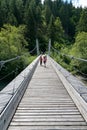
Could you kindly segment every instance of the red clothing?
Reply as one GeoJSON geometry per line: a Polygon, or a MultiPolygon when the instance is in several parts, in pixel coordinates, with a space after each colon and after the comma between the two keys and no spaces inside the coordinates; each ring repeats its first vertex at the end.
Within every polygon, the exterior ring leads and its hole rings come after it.
{"type": "Polygon", "coordinates": [[[46,63],[47,60],[47,56],[44,56],[43,58],[43,62],[46,63]]]}

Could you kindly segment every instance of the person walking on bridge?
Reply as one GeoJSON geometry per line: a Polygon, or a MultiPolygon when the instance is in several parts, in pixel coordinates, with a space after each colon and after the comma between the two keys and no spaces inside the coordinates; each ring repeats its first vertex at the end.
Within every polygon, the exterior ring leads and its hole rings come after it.
{"type": "Polygon", "coordinates": [[[40,60],[40,65],[42,65],[42,55],[40,55],[39,62],[40,60]]]}
{"type": "Polygon", "coordinates": [[[43,62],[45,67],[46,67],[47,57],[45,54],[43,57],[43,62]]]}

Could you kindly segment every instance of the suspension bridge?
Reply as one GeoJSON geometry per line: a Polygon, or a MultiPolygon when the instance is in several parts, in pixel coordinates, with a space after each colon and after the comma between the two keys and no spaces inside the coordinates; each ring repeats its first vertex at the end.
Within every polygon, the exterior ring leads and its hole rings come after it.
{"type": "MultiPolygon", "coordinates": [[[[49,56],[51,51],[51,47],[54,51],[54,49],[51,45],[51,41],[49,41],[48,53],[47,60],[47,64],[45,68],[43,63],[40,67],[39,60],[39,56],[27,67],[11,82],[1,91],[0,92],[0,130],[87,130],[87,86],[85,85],[70,73],[57,63],[49,56]]],[[[18,57],[10,59],[5,61],[1,61],[1,68],[2,70],[3,65],[14,60],[18,60],[20,58],[18,55],[18,57]]],[[[37,55],[39,55],[39,49],[38,40],[37,42],[37,46],[35,47],[37,50],[37,55]]],[[[84,59],[79,58],[77,59],[86,62],[86,60],[84,59]]],[[[56,49],[55,52],[56,50],[58,54],[59,53],[56,49]]],[[[72,59],[72,56],[68,56],[71,57],[72,59]]]]}

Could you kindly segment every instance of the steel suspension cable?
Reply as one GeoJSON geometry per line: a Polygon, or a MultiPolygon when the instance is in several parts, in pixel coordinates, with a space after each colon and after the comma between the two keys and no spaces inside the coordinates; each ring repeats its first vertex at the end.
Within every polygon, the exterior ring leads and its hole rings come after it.
{"type": "Polygon", "coordinates": [[[75,56],[65,54],[60,52],[51,46],[52,49],[56,52],[64,56],[66,56],[72,59],[75,59],[81,61],[87,62],[87,60],[85,59],[74,57],[75,56]]]}
{"type": "Polygon", "coordinates": [[[9,73],[0,79],[0,81],[1,81],[6,78],[10,75],[16,71],[13,71],[9,73]]]}
{"type": "Polygon", "coordinates": [[[35,48],[32,50],[28,52],[31,53],[35,51],[36,47],[35,45],[35,48]]]}
{"type": "Polygon", "coordinates": [[[19,59],[21,56],[17,56],[17,57],[6,60],[4,60],[0,61],[0,65],[2,69],[2,66],[6,63],[19,59]]]}
{"type": "Polygon", "coordinates": [[[87,77],[87,74],[86,74],[82,72],[76,68],[74,67],[75,70],[85,77],[87,77]]]}
{"type": "MultiPolygon", "coordinates": [[[[72,59],[78,59],[76,60],[87,62],[87,60],[85,59],[75,57],[70,55],[64,54],[60,52],[51,46],[51,47],[55,52],[64,56],[66,56],[72,59]]],[[[83,75],[83,76],[87,76],[87,74],[84,73],[74,67],[73,67],[75,71],[76,71],[83,75]]]]}
{"type": "MultiPolygon", "coordinates": [[[[2,69],[3,65],[9,62],[19,59],[21,57],[23,57],[21,56],[23,55],[19,56],[6,60],[4,60],[0,61],[0,71],[2,69]]],[[[36,47],[35,45],[35,48],[28,53],[33,53],[31,52],[35,51],[36,47]]]]}
{"type": "Polygon", "coordinates": [[[5,60],[0,61],[0,71],[2,69],[3,65],[9,62],[19,59],[21,56],[17,56],[17,57],[9,59],[4,61],[5,60]]]}

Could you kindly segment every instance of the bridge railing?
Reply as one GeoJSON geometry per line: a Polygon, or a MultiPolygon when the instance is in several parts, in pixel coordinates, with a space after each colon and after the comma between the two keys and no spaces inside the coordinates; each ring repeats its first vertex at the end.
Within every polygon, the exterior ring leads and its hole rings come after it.
{"type": "Polygon", "coordinates": [[[0,92],[0,130],[6,130],[8,126],[15,111],[17,107],[17,106],[21,99],[28,85],[34,71],[37,65],[39,57],[37,58],[24,70],[11,82],[0,92]]]}
{"type": "Polygon", "coordinates": [[[74,76],[60,65],[56,62],[50,57],[51,62],[55,70],[63,83],[68,92],[73,100],[77,106],[79,110],[83,116],[87,123],[87,86],[83,83],[77,78],[74,76]]]}

